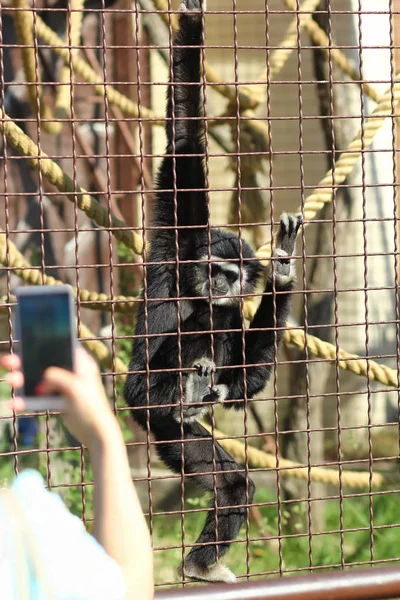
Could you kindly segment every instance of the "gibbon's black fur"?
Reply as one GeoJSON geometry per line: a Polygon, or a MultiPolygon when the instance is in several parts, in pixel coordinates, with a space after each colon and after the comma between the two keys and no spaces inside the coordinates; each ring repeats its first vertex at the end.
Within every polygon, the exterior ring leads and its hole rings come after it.
{"type": "Polygon", "coordinates": [[[274,277],[269,274],[264,296],[250,328],[245,333],[245,357],[247,366],[245,391],[244,386],[242,325],[239,294],[252,293],[263,269],[248,244],[230,232],[212,229],[209,249],[207,196],[203,163],[205,151],[202,120],[188,118],[202,115],[200,56],[202,40],[201,0],[184,0],[180,8],[179,29],[175,37],[173,55],[173,85],[169,86],[167,105],[167,149],[159,171],[154,223],[156,227],[149,254],[146,281],[148,302],[142,302],[138,312],[133,354],[125,387],[125,398],[137,422],[146,430],[147,421],[156,440],[159,456],[173,472],[181,473],[182,429],[184,445],[184,473],[189,474],[203,473],[193,479],[209,493],[214,490],[213,463],[215,456],[218,517],[218,530],[216,539],[214,509],[209,512],[197,544],[209,544],[192,547],[185,561],[185,575],[194,579],[210,581],[234,581],[235,577],[228,568],[218,562],[238,533],[246,514],[245,505],[252,502],[255,487],[229,454],[217,443],[213,444],[211,435],[197,420],[211,402],[223,402],[227,407],[242,408],[244,396],[251,398],[263,389],[270,375],[275,353],[275,328],[285,327],[288,316],[291,290],[294,284],[294,270],[291,258],[301,217],[282,214],[280,228],[276,239],[274,277]],[[174,182],[176,186],[179,255],[179,304],[177,300],[176,252],[174,202],[174,182]],[[180,398],[180,386],[178,350],[178,309],[180,317],[180,336],[183,398],[180,398]],[[150,370],[148,391],[146,380],[146,355],[150,370]],[[274,317],[272,280],[274,279],[276,311],[274,317]],[[210,320],[210,292],[212,305],[212,328],[210,320]],[[146,348],[146,311],[147,319],[148,347],[146,348]],[[239,266],[242,254],[241,274],[239,266]],[[212,336],[214,355],[211,350],[212,336]]]}

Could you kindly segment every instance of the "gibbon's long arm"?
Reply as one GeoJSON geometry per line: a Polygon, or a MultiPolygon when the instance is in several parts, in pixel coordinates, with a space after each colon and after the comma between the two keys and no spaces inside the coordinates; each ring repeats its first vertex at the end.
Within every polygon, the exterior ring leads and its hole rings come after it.
{"type": "MultiPolygon", "coordinates": [[[[182,323],[188,315],[188,303],[184,301],[178,303],[173,299],[179,295],[176,283],[176,260],[174,204],[174,182],[177,189],[178,225],[206,225],[208,217],[205,195],[205,180],[203,161],[205,149],[202,137],[203,127],[201,119],[189,119],[201,115],[200,46],[202,42],[202,12],[198,10],[188,12],[183,8],[179,18],[180,27],[174,39],[172,63],[172,85],[168,88],[166,133],[167,137],[167,149],[159,170],[153,224],[160,229],[154,229],[145,277],[147,282],[146,301],[144,297],[138,313],[133,354],[129,369],[135,372],[128,377],[125,387],[125,395],[129,404],[136,406],[145,406],[147,397],[146,370],[148,357],[150,369],[162,369],[175,351],[174,339],[162,334],[177,334],[179,309],[182,323]],[[150,337],[145,341],[146,330],[150,337]]],[[[168,371],[150,374],[151,403],[160,407],[149,411],[151,430],[164,425],[164,420],[172,410],[159,405],[175,402],[177,383],[168,371]]],[[[192,228],[179,230],[179,258],[187,256],[194,232],[192,228]]],[[[136,418],[146,426],[146,413],[136,412],[136,418]]]]}
{"type": "MultiPolygon", "coordinates": [[[[202,25],[202,12],[196,11],[182,11],[179,20],[180,26],[174,41],[172,65],[172,80],[168,88],[166,133],[167,137],[167,152],[162,162],[158,177],[158,188],[155,221],[158,226],[175,227],[174,208],[174,183],[177,189],[178,221],[179,226],[207,225],[208,215],[205,189],[205,176],[203,164],[205,152],[203,137],[204,131],[202,113],[201,63],[202,25]]],[[[186,236],[195,232],[188,230],[186,236]]]]}
{"type": "MultiPolygon", "coordinates": [[[[298,229],[302,222],[301,216],[289,215],[285,213],[281,216],[280,230],[277,237],[274,255],[274,275],[271,266],[263,297],[258,309],[249,329],[245,333],[245,345],[246,369],[246,398],[251,398],[264,388],[271,374],[275,357],[275,348],[278,348],[283,335],[283,329],[286,325],[289,314],[291,301],[291,295],[295,282],[295,270],[293,256],[298,229]]],[[[244,391],[244,382],[243,369],[237,368],[229,372],[223,371],[218,383],[225,383],[229,389],[226,406],[234,406],[238,408],[243,408],[244,391]],[[239,402],[228,402],[239,398],[239,402]]],[[[236,350],[233,364],[241,365],[243,361],[242,356],[242,334],[239,332],[235,345],[236,350]]]]}

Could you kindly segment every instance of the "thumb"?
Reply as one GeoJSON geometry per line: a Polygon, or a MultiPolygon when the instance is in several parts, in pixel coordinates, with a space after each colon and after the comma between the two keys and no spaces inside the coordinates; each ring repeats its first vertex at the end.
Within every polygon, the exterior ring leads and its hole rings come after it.
{"type": "Polygon", "coordinates": [[[57,367],[50,367],[44,371],[42,379],[46,392],[56,392],[69,397],[76,397],[77,393],[77,389],[76,374],[68,370],[57,367]]]}

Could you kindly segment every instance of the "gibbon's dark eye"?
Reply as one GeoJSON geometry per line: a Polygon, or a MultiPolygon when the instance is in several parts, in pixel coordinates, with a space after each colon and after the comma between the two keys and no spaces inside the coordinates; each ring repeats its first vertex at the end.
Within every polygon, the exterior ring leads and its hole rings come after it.
{"type": "MultiPolygon", "coordinates": [[[[213,264],[211,266],[211,277],[213,278],[217,276],[221,273],[221,269],[219,265],[213,264]]],[[[207,266],[207,274],[208,272],[208,264],[207,266]]]]}
{"type": "Polygon", "coordinates": [[[237,281],[238,277],[238,273],[234,272],[236,271],[224,270],[224,274],[229,284],[233,284],[237,281]]]}

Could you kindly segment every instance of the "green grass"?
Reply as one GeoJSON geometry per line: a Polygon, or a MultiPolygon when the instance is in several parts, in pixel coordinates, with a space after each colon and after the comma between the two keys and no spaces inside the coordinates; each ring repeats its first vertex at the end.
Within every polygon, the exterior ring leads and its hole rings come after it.
{"type": "MultiPolygon", "coordinates": [[[[291,516],[286,505],[281,506],[281,520],[278,524],[278,510],[275,495],[259,485],[257,491],[255,502],[260,504],[261,521],[257,524],[251,521],[248,533],[245,526],[240,532],[238,541],[233,543],[224,561],[238,576],[246,574],[248,565],[250,574],[265,573],[277,573],[281,568],[288,572],[309,567],[311,552],[313,566],[331,568],[341,564],[343,554],[345,564],[371,561],[370,501],[368,497],[344,498],[342,506],[343,532],[340,536],[340,505],[338,499],[321,502],[325,518],[324,531],[320,534],[314,534],[310,543],[305,503],[293,505],[291,516]],[[282,536],[280,547],[277,538],[280,527],[282,536]],[[247,532],[250,542],[246,544],[247,532]]],[[[152,523],[155,552],[155,581],[160,584],[176,581],[176,570],[182,559],[182,521],[179,515],[158,515],[156,510],[152,523]],[[176,548],[164,549],[168,546],[176,548]]],[[[374,560],[397,559],[400,555],[400,516],[398,494],[394,492],[375,496],[372,501],[374,530],[373,534],[374,560]]],[[[61,490],[65,502],[75,514],[82,516],[82,502],[80,460],[80,450],[70,450],[58,453],[51,453],[51,458],[58,458],[58,480],[72,485],[61,490]]],[[[185,537],[185,545],[195,542],[203,526],[206,515],[203,511],[186,514],[184,520],[185,537]]],[[[28,467],[37,468],[46,479],[47,469],[46,454],[29,453],[18,456],[18,470],[28,467]]],[[[10,454],[0,456],[0,487],[10,484],[14,476],[14,457],[10,454]]],[[[131,341],[121,339],[118,346],[118,356],[127,363],[131,354],[131,341]]],[[[85,486],[86,515],[91,517],[93,509],[93,486],[85,486]]],[[[124,271],[120,293],[130,293],[134,281],[129,271],[124,271]]],[[[186,500],[186,510],[204,508],[208,505],[205,497],[186,500]]],[[[118,324],[118,335],[129,335],[133,330],[133,322],[122,319],[118,324]]],[[[117,413],[126,440],[130,441],[132,437],[124,412],[117,413]]],[[[131,254],[119,244],[120,261],[132,262],[131,254]]],[[[0,440],[0,453],[12,450],[7,440],[0,440]]],[[[122,383],[117,383],[118,405],[122,407],[122,383]]],[[[86,466],[85,481],[92,481],[92,476],[86,455],[86,466]]],[[[8,387],[0,383],[0,394],[7,395],[8,387]]],[[[57,426],[56,420],[51,419],[51,427],[57,426]]],[[[162,504],[156,508],[162,512],[162,504]]]]}
{"type": "MultiPolygon", "coordinates": [[[[246,545],[246,527],[242,528],[238,541],[233,543],[224,561],[238,576],[246,574],[248,564],[250,574],[277,573],[281,567],[288,572],[299,569],[307,570],[309,565],[310,545],[307,522],[307,507],[305,503],[293,505],[291,516],[286,505],[281,508],[281,543],[282,565],[279,558],[278,527],[278,510],[274,494],[258,484],[255,502],[260,504],[261,521],[257,524],[252,521],[249,528],[250,543],[246,545]]],[[[321,502],[325,517],[324,532],[312,535],[312,565],[330,568],[340,565],[343,553],[345,564],[371,561],[370,502],[368,496],[344,498],[342,505],[343,519],[343,532],[340,536],[340,500],[328,500],[321,502]]],[[[176,570],[182,559],[182,523],[179,515],[157,515],[163,509],[161,501],[154,514],[152,523],[155,552],[155,570],[156,582],[160,584],[176,581],[176,570]],[[177,547],[164,550],[168,545],[177,547]]],[[[375,494],[372,499],[374,560],[396,559],[400,557],[400,517],[398,493],[375,494]]],[[[52,479],[56,474],[58,481],[73,484],[65,488],[59,488],[65,501],[74,514],[82,517],[82,494],[79,450],[70,450],[51,454],[52,459],[58,454],[58,468],[63,470],[56,473],[56,467],[52,464],[52,479]]],[[[184,520],[185,545],[194,543],[202,528],[206,511],[186,513],[184,520]]],[[[45,478],[47,473],[46,453],[28,453],[18,456],[18,470],[29,467],[38,468],[45,478]]],[[[11,454],[0,456],[0,487],[10,484],[14,476],[14,458],[11,454]]],[[[205,496],[187,500],[185,510],[204,509],[208,504],[205,496]]],[[[91,518],[93,507],[93,486],[85,486],[86,515],[91,518]]],[[[0,443],[0,451],[5,452],[13,450],[4,438],[0,443]]],[[[87,455],[85,481],[93,481],[87,455]]],[[[126,434],[129,438],[129,433],[121,418],[126,434]]],[[[56,421],[52,418],[51,427],[56,426],[56,421]]]]}
{"type": "MultiPolygon", "coordinates": [[[[362,498],[343,499],[343,534],[341,539],[339,501],[330,500],[323,503],[325,514],[325,525],[323,533],[312,536],[312,565],[331,568],[341,564],[341,546],[343,546],[344,560],[346,564],[371,560],[370,545],[371,532],[369,527],[370,517],[369,498],[362,498]]],[[[279,544],[278,540],[258,539],[264,537],[260,527],[251,522],[249,532],[250,544],[246,549],[246,526],[241,529],[238,542],[233,543],[223,561],[238,575],[244,575],[247,571],[246,563],[249,562],[249,572],[253,574],[278,572],[280,567],[279,552],[279,544]]],[[[387,526],[373,531],[374,560],[393,559],[400,557],[400,519],[398,507],[398,495],[394,493],[373,497],[374,527],[387,526]]],[[[281,547],[284,570],[305,569],[309,566],[310,542],[304,506],[297,505],[299,516],[297,524],[289,531],[287,510],[282,509],[282,540],[281,547]]],[[[156,548],[182,544],[182,529],[180,516],[166,516],[160,515],[153,518],[154,544],[156,548]]],[[[157,583],[176,581],[176,569],[182,559],[182,550],[178,548],[155,551],[155,574],[157,583]]],[[[200,532],[205,518],[205,513],[192,513],[184,517],[185,544],[193,543],[200,532]]],[[[269,504],[260,507],[262,518],[261,528],[268,531],[270,536],[277,536],[278,532],[277,507],[269,504]]],[[[260,491],[254,500],[259,503],[275,503],[277,499],[265,491],[260,491]]]]}

